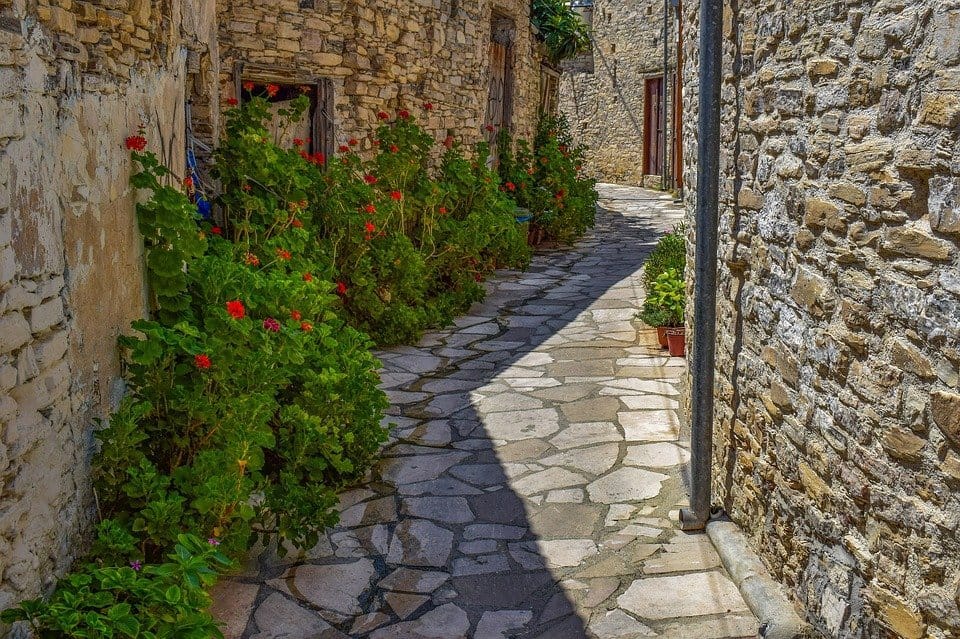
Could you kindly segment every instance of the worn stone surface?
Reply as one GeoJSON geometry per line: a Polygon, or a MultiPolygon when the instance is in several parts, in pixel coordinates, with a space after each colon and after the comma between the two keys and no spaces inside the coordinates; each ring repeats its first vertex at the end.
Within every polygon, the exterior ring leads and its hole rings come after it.
{"type": "MultiPolygon", "coordinates": [[[[858,0],[840,3],[763,0],[725,8],[721,140],[715,461],[715,494],[727,512],[742,527],[769,568],[795,598],[820,637],[854,639],[919,636],[937,639],[960,636],[960,609],[955,587],[960,580],[960,504],[956,460],[960,445],[960,276],[958,270],[960,119],[960,3],[928,0],[912,3],[858,0]]],[[[698,104],[698,6],[683,4],[685,188],[692,223],[697,179],[695,132],[698,104]]]]}
{"type": "MultiPolygon", "coordinates": [[[[727,608],[743,610],[742,599],[714,586],[728,584],[705,535],[678,537],[673,510],[685,500],[680,474],[689,450],[678,434],[674,399],[683,361],[667,357],[633,317],[642,303],[640,246],[647,246],[676,219],[677,209],[667,200],[643,201],[656,195],[636,189],[604,186],[598,229],[572,248],[538,255],[527,273],[502,273],[489,282],[489,298],[450,328],[428,334],[414,356],[409,348],[380,352],[386,383],[403,393],[426,393],[421,397],[395,405],[399,423],[368,483],[342,494],[342,523],[327,534],[312,556],[274,579],[266,563],[260,575],[243,579],[244,584],[262,584],[258,602],[283,593],[314,608],[339,631],[355,637],[390,638],[626,637],[677,636],[677,629],[718,627],[727,608]],[[663,575],[687,578],[676,596],[704,609],[670,617],[651,607],[651,617],[639,617],[619,600],[636,607],[637,578],[642,582],[663,575]],[[467,403],[430,421],[422,410],[450,392],[467,398],[467,403]],[[641,380],[611,371],[635,365],[657,365],[670,374],[641,380]],[[504,331],[532,316],[530,339],[525,342],[503,338],[504,331]],[[426,423],[451,427],[429,446],[420,445],[426,423]],[[492,351],[506,353],[493,368],[470,368],[492,351]],[[577,362],[597,362],[609,375],[582,375],[577,362]],[[403,377],[413,358],[430,365],[416,378],[403,377]],[[551,394],[542,391],[571,385],[578,392],[551,394]],[[459,372],[483,370],[464,384],[459,372]],[[610,421],[582,422],[596,412],[610,421]]],[[[247,636],[270,631],[269,610],[259,606],[246,629],[247,636]]]]}

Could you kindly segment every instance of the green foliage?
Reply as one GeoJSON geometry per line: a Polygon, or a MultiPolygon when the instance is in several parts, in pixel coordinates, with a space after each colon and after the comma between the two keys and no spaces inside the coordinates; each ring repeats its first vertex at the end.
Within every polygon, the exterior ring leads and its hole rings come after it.
{"type": "Polygon", "coordinates": [[[671,268],[683,274],[685,268],[686,258],[685,227],[681,222],[672,232],[661,237],[653,251],[644,264],[644,281],[648,292],[660,274],[671,268]]]}
{"type": "Polygon", "coordinates": [[[131,176],[131,184],[137,188],[150,190],[154,195],[150,200],[137,205],[137,217],[140,230],[144,238],[147,276],[155,308],[159,316],[168,321],[173,321],[181,316],[186,309],[187,299],[184,294],[187,286],[186,271],[193,260],[203,254],[205,249],[204,235],[196,228],[199,217],[195,205],[179,190],[168,184],[170,173],[168,169],[161,165],[154,154],[133,151],[133,157],[140,164],[141,170],[131,176]]]}
{"type": "Polygon", "coordinates": [[[215,580],[218,568],[230,565],[229,559],[210,544],[188,535],[180,535],[164,563],[145,565],[135,561],[131,566],[113,567],[90,563],[76,570],[59,582],[56,591],[48,601],[37,600],[21,602],[21,607],[4,611],[0,618],[5,623],[26,622],[40,639],[69,638],[95,639],[117,637],[152,639],[204,639],[223,636],[206,610],[211,602],[206,590],[215,580]]]}
{"type": "Polygon", "coordinates": [[[573,241],[594,225],[597,199],[596,182],[582,175],[582,167],[587,149],[581,145],[575,145],[566,117],[545,116],[540,121],[532,147],[526,140],[519,140],[515,145],[504,133],[501,141],[500,176],[505,189],[514,197],[519,205],[533,215],[533,225],[544,229],[548,238],[565,243],[573,241]]]}
{"type": "Polygon", "coordinates": [[[667,326],[671,327],[682,326],[684,322],[686,296],[685,285],[682,273],[674,268],[670,268],[660,274],[649,288],[641,315],[641,319],[650,326],[667,326]]]}
{"type": "Polygon", "coordinates": [[[590,33],[588,27],[571,7],[568,0],[533,0],[531,10],[531,21],[537,29],[548,50],[551,62],[556,63],[564,59],[573,57],[589,49],[591,45],[590,33]]]}

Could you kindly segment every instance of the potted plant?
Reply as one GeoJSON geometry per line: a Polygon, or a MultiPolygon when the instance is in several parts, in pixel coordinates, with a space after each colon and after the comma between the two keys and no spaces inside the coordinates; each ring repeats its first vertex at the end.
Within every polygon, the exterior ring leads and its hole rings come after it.
{"type": "Polygon", "coordinates": [[[647,323],[658,328],[658,338],[662,347],[667,346],[671,356],[680,357],[685,356],[685,329],[684,325],[685,309],[685,287],[681,272],[676,269],[668,268],[655,279],[650,287],[641,317],[647,323]]]}

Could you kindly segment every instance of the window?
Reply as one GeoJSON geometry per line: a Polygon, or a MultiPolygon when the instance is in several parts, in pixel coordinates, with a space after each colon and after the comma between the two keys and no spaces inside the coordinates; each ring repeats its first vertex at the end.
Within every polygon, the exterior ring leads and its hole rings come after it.
{"type": "Polygon", "coordinates": [[[292,101],[304,94],[309,100],[309,107],[300,120],[282,130],[277,126],[272,127],[277,143],[283,146],[292,146],[294,139],[309,140],[304,149],[311,153],[323,153],[328,157],[332,156],[334,148],[334,94],[332,80],[302,77],[285,70],[238,63],[234,69],[235,91],[241,102],[257,97],[262,97],[268,101],[275,116],[292,101]]]}

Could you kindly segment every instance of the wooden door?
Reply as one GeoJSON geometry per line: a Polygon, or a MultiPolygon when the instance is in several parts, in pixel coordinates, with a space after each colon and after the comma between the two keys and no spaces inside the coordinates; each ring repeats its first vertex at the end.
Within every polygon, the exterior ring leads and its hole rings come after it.
{"type": "Polygon", "coordinates": [[[664,124],[663,77],[647,79],[645,87],[644,149],[644,174],[649,175],[661,174],[663,170],[664,150],[664,124]]]}
{"type": "Polygon", "coordinates": [[[486,120],[484,130],[485,138],[490,145],[492,165],[497,165],[499,132],[505,127],[509,125],[508,119],[509,107],[509,89],[508,85],[509,75],[509,47],[501,43],[490,42],[490,79],[486,120]]]}

